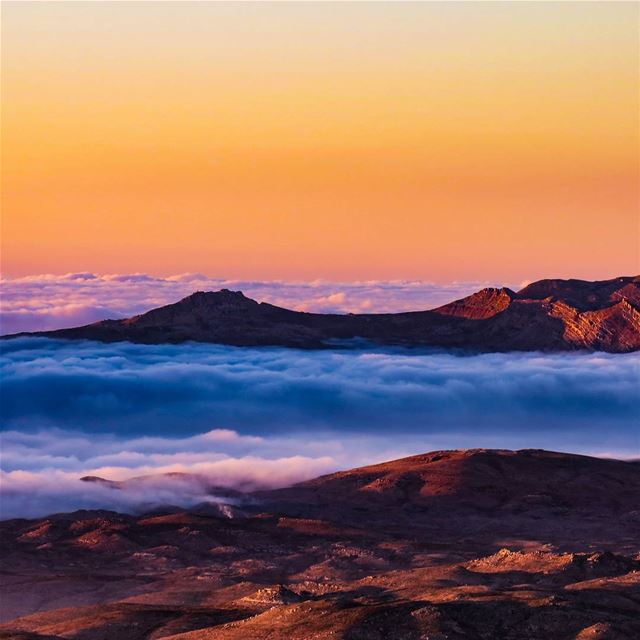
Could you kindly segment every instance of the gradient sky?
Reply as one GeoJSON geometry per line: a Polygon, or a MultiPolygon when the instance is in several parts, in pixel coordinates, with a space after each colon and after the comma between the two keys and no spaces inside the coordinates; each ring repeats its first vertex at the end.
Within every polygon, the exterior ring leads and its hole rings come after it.
{"type": "Polygon", "coordinates": [[[2,3],[3,183],[3,273],[13,276],[76,271],[173,273],[199,271],[220,277],[312,279],[420,278],[438,281],[487,279],[511,282],[548,276],[601,278],[638,271],[639,235],[638,4],[633,2],[327,3],[91,2],[21,2],[2,3]]]}

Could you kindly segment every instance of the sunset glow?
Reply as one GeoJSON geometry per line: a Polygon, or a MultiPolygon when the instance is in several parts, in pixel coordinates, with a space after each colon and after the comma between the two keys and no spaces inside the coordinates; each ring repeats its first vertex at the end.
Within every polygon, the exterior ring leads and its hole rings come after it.
{"type": "Polygon", "coordinates": [[[418,278],[440,281],[487,279],[511,282],[548,276],[605,277],[638,271],[638,4],[627,3],[380,3],[4,2],[3,7],[3,272],[10,276],[81,271],[169,274],[198,271],[219,277],[307,279],[418,278]]]}
{"type": "Polygon", "coordinates": [[[640,638],[640,412],[640,2],[613,0],[2,0],[2,225],[0,277],[0,638],[170,640],[500,639],[505,640],[640,638]]]}

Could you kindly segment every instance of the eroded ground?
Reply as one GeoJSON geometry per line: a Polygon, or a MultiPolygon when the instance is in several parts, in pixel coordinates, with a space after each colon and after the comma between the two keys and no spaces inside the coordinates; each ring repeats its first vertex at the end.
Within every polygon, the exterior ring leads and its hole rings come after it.
{"type": "Polygon", "coordinates": [[[630,463],[539,452],[439,452],[329,476],[290,489],[254,495],[228,519],[207,506],[188,511],[170,509],[137,517],[107,512],[75,512],[33,521],[15,520],[2,523],[2,638],[99,640],[186,639],[430,639],[597,639],[640,638],[640,466],[630,463]]]}

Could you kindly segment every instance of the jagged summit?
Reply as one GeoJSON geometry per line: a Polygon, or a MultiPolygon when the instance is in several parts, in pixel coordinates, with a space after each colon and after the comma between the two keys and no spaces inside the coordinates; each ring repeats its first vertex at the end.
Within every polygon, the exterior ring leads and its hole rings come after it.
{"type": "Polygon", "coordinates": [[[472,319],[484,319],[489,318],[505,310],[518,295],[510,289],[505,287],[501,288],[485,288],[463,299],[447,304],[436,309],[435,311],[441,314],[467,318],[472,319]]]}
{"type": "Polygon", "coordinates": [[[324,314],[296,312],[248,298],[240,291],[195,292],[179,301],[124,320],[107,320],[76,328],[22,335],[36,335],[58,338],[147,343],[175,343],[194,341],[243,346],[278,346],[304,348],[326,348],[344,340],[363,339],[379,345],[454,348],[484,352],[520,350],[562,351],[580,349],[625,352],[640,350],[640,276],[626,276],[603,281],[563,280],[542,280],[531,284],[516,292],[506,288],[485,288],[467,297],[428,311],[380,314],[324,314]]]}
{"type": "Polygon", "coordinates": [[[547,298],[563,301],[581,311],[600,309],[623,299],[640,306],[640,276],[621,276],[610,280],[596,282],[574,279],[545,279],[529,284],[518,292],[517,296],[522,299],[541,300],[547,298]]]}

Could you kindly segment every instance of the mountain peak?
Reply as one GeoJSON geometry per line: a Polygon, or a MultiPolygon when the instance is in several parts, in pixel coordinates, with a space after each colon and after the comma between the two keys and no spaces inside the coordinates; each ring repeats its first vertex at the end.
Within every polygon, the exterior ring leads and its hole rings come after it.
{"type": "Polygon", "coordinates": [[[212,304],[247,303],[257,304],[256,300],[246,297],[242,291],[234,291],[224,288],[217,291],[196,291],[179,301],[178,304],[189,302],[196,304],[212,304]]]}
{"type": "Polygon", "coordinates": [[[516,295],[511,289],[504,287],[500,288],[486,287],[471,295],[464,298],[445,305],[435,310],[439,314],[478,320],[490,318],[503,311],[510,305],[516,295]]]}

